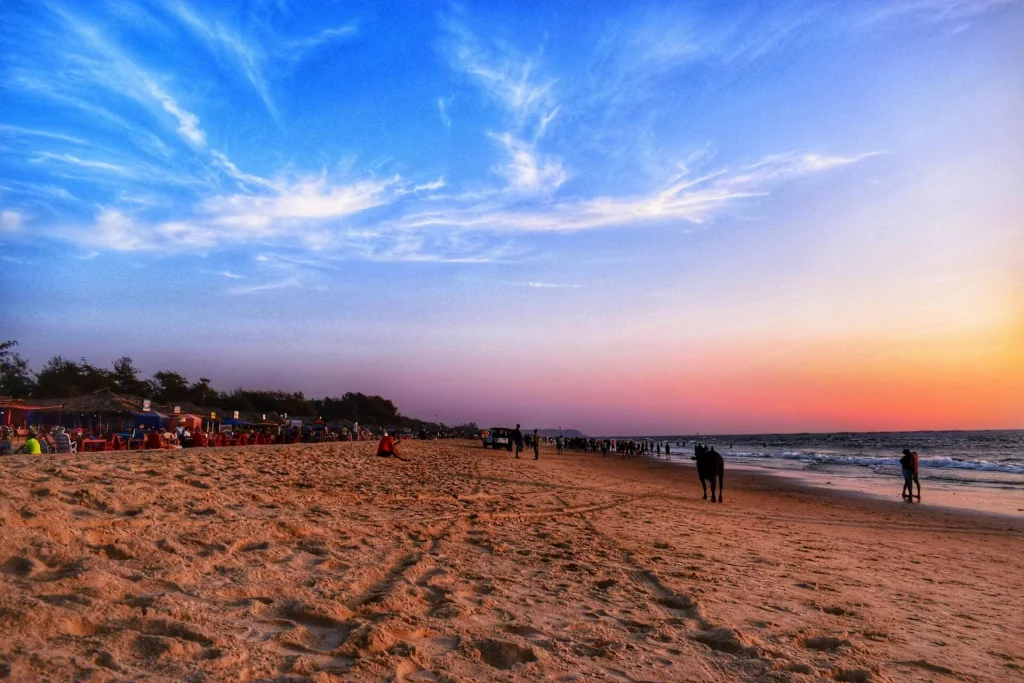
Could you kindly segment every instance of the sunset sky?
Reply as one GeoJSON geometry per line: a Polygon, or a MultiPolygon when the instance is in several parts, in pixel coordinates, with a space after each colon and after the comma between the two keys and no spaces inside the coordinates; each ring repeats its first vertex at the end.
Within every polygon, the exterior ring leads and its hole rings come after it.
{"type": "Polygon", "coordinates": [[[57,352],[106,366],[126,354],[148,373],[169,367],[217,386],[300,390],[312,397],[354,391],[385,394],[407,415],[447,421],[576,428],[592,434],[866,430],[1024,427],[1024,3],[1013,0],[865,0],[857,2],[472,3],[125,0],[78,2],[3,0],[0,14],[0,339],[17,339],[35,369],[57,352]]]}

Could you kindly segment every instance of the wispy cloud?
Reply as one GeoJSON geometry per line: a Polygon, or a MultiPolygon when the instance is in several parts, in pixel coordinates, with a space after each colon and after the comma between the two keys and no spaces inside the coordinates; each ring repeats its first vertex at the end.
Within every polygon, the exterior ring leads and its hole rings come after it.
{"type": "Polygon", "coordinates": [[[216,164],[230,176],[244,185],[273,189],[275,185],[268,179],[241,171],[226,155],[219,151],[211,149],[210,153],[216,164]]]}
{"type": "Polygon", "coordinates": [[[205,271],[229,279],[238,280],[245,278],[241,275],[237,274],[230,271],[205,271]]]}
{"type": "Polygon", "coordinates": [[[315,50],[323,46],[343,39],[347,39],[357,34],[357,27],[351,24],[325,29],[314,35],[302,38],[298,38],[285,41],[283,52],[291,59],[297,61],[302,59],[315,50]]]}
{"type": "Polygon", "coordinates": [[[100,27],[62,9],[54,6],[53,10],[81,41],[73,60],[78,72],[76,76],[80,80],[84,75],[88,81],[112,91],[129,97],[146,106],[157,105],[174,118],[178,125],[177,130],[189,143],[201,147],[205,144],[205,135],[200,128],[198,116],[182,107],[158,82],[157,77],[147,71],[104,34],[100,27]]]}
{"type": "Polygon", "coordinates": [[[446,46],[446,51],[454,67],[470,76],[492,99],[504,107],[511,115],[517,129],[523,129],[529,126],[539,126],[558,106],[554,93],[555,79],[540,77],[538,59],[525,56],[506,44],[486,40],[476,35],[463,23],[455,18],[448,18],[442,24],[451,37],[446,46]]]}
{"type": "Polygon", "coordinates": [[[14,232],[20,229],[24,223],[24,216],[19,212],[11,210],[0,211],[0,231],[14,232]]]}
{"type": "Polygon", "coordinates": [[[447,110],[448,108],[448,104],[444,98],[438,98],[437,103],[440,118],[442,122],[447,128],[451,128],[452,122],[447,110]]]}
{"type": "Polygon", "coordinates": [[[169,95],[153,82],[147,79],[145,84],[150,93],[161,105],[165,110],[178,120],[178,132],[196,147],[203,147],[206,143],[205,133],[201,130],[198,116],[184,109],[169,95]]]}
{"type": "Polygon", "coordinates": [[[577,284],[554,283],[538,281],[530,281],[528,282],[524,282],[510,283],[515,286],[519,286],[540,289],[578,289],[582,286],[577,284]]]}
{"type": "Polygon", "coordinates": [[[943,22],[962,22],[993,11],[1020,4],[1020,0],[903,0],[899,2],[887,2],[857,7],[860,22],[864,25],[871,25],[889,21],[909,20],[938,23],[943,22]]]}
{"type": "Polygon", "coordinates": [[[24,136],[37,137],[66,142],[78,145],[89,145],[89,142],[81,138],[57,132],[33,129],[23,127],[14,125],[0,124],[0,134],[24,136]]]}
{"type": "Polygon", "coordinates": [[[666,186],[648,194],[629,197],[608,196],[529,205],[484,204],[467,207],[451,206],[447,208],[410,214],[400,220],[405,228],[447,227],[460,230],[487,231],[561,232],[669,222],[704,223],[739,201],[769,194],[774,184],[803,175],[822,172],[869,158],[877,153],[844,157],[790,153],[768,157],[734,170],[726,169],[692,178],[687,170],[666,186]]]}
{"type": "Polygon", "coordinates": [[[264,65],[265,57],[261,48],[253,41],[247,41],[238,33],[217,19],[207,14],[201,14],[182,0],[166,0],[164,7],[217,55],[225,58],[238,68],[250,84],[274,119],[279,119],[279,114],[271,95],[268,81],[264,73],[264,65]]]}
{"type": "Polygon", "coordinates": [[[568,176],[563,167],[561,159],[550,155],[542,155],[537,152],[536,145],[528,143],[514,137],[509,133],[490,136],[498,143],[507,156],[505,162],[496,166],[494,170],[506,179],[511,190],[518,193],[551,195],[564,183],[568,176]]]}
{"type": "Polygon", "coordinates": [[[122,175],[129,175],[133,172],[129,168],[119,165],[107,162],[95,160],[83,159],[71,154],[61,154],[46,152],[42,152],[32,159],[32,163],[51,162],[57,162],[82,167],[87,169],[105,171],[122,175]]]}
{"type": "Polygon", "coordinates": [[[302,283],[298,277],[290,277],[284,279],[252,285],[235,287],[228,290],[231,295],[244,295],[283,289],[299,287],[302,283]]]}

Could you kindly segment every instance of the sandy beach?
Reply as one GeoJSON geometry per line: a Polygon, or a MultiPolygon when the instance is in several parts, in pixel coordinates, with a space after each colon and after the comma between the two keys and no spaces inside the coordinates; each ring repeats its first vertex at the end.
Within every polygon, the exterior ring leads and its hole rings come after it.
{"type": "Polygon", "coordinates": [[[798,481],[750,472],[727,472],[724,505],[704,503],[692,465],[543,451],[541,460],[516,460],[469,442],[404,442],[405,462],[374,458],[375,443],[354,443],[4,458],[0,468],[0,678],[18,681],[336,681],[622,680],[627,681],[1018,681],[1024,679],[1024,520],[905,503],[888,501],[801,486],[798,481]]]}

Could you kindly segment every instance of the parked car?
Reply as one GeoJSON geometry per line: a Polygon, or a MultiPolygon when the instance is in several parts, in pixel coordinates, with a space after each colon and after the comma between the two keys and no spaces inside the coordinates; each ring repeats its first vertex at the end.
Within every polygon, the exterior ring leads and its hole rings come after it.
{"type": "Polygon", "coordinates": [[[485,432],[482,441],[483,448],[491,447],[496,450],[500,448],[504,448],[509,451],[513,450],[512,435],[513,429],[504,427],[493,427],[485,432]]]}

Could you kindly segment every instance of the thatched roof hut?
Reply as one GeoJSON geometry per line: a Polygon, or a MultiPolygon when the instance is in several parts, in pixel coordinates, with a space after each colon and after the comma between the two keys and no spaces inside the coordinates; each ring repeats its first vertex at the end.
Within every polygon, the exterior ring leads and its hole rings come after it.
{"type": "Polygon", "coordinates": [[[107,388],[95,392],[67,399],[60,400],[62,412],[71,413],[92,413],[96,414],[125,413],[137,413],[143,410],[143,401],[142,397],[118,394],[107,388]]]}

